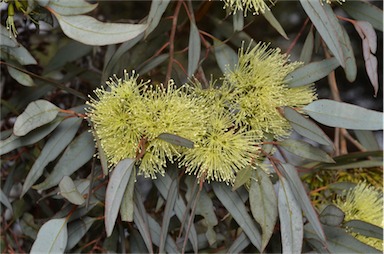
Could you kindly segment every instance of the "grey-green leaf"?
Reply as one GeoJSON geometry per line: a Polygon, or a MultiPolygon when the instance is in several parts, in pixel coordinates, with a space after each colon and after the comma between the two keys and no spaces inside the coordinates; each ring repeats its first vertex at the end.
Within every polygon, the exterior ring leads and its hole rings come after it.
{"type": "Polygon", "coordinates": [[[262,242],[260,233],[256,226],[256,224],[247,211],[247,210],[238,193],[236,192],[232,192],[229,186],[221,183],[214,182],[212,185],[214,191],[217,197],[232,216],[238,224],[244,231],[254,246],[260,251],[262,250],[262,242]]]}
{"type": "Polygon", "coordinates": [[[216,40],[214,40],[214,53],[219,67],[223,73],[233,70],[238,62],[238,56],[236,52],[230,47],[224,43],[216,40]]]}
{"type": "Polygon", "coordinates": [[[379,130],[383,129],[383,113],[376,111],[363,108],[359,106],[354,105],[342,102],[332,101],[334,100],[321,99],[323,100],[317,100],[306,106],[303,109],[307,114],[320,123],[328,126],[335,127],[358,130],[379,130]]]}
{"type": "Polygon", "coordinates": [[[36,240],[33,244],[30,252],[31,254],[50,253],[64,253],[67,243],[68,236],[67,227],[67,221],[66,217],[61,219],[52,219],[45,223],[40,229],[37,236],[36,240]]]}
{"type": "Polygon", "coordinates": [[[55,119],[59,111],[59,108],[50,102],[45,100],[38,100],[30,103],[24,111],[23,113],[18,116],[14,125],[13,132],[16,136],[23,136],[35,129],[50,122],[55,119]]]}
{"type": "Polygon", "coordinates": [[[246,183],[250,180],[252,173],[252,167],[250,166],[248,166],[241,169],[236,174],[236,176],[235,181],[233,186],[232,191],[234,191],[245,184],[246,183]]]}
{"type": "Polygon", "coordinates": [[[8,73],[9,73],[11,77],[15,79],[16,81],[22,85],[27,86],[34,86],[34,82],[32,78],[27,74],[12,67],[8,66],[7,67],[8,73]]]}
{"type": "Polygon", "coordinates": [[[191,21],[190,22],[190,32],[189,36],[188,53],[188,68],[187,70],[188,76],[192,76],[196,70],[198,66],[200,58],[201,45],[200,36],[198,29],[195,23],[191,21]]]}
{"type": "Polygon", "coordinates": [[[107,187],[106,193],[105,206],[105,225],[107,236],[111,236],[119,210],[124,193],[131,175],[135,160],[131,159],[124,159],[117,164],[113,171],[107,187]]]}
{"type": "Polygon", "coordinates": [[[266,10],[263,14],[266,19],[272,27],[276,29],[276,31],[286,39],[288,40],[289,39],[286,33],[281,25],[278,21],[274,16],[270,10],[266,10]]]}
{"type": "Polygon", "coordinates": [[[131,222],[133,221],[134,205],[134,201],[133,197],[135,184],[136,180],[136,176],[135,169],[134,171],[129,179],[128,184],[124,193],[120,208],[120,213],[122,221],[126,221],[131,222]]]}
{"type": "Polygon", "coordinates": [[[299,113],[295,110],[289,107],[284,107],[284,114],[285,118],[289,121],[293,129],[298,133],[304,137],[308,138],[320,144],[328,146],[333,147],[333,143],[320,127],[310,120],[306,118],[299,113]]]}
{"type": "Polygon", "coordinates": [[[241,251],[245,249],[250,243],[250,241],[246,234],[243,232],[241,232],[241,233],[232,244],[228,250],[227,253],[232,253],[234,254],[241,253],[241,251]]]}
{"type": "Polygon", "coordinates": [[[27,49],[21,45],[18,45],[18,47],[8,47],[0,45],[0,50],[2,57],[12,57],[18,61],[21,65],[28,65],[37,64],[37,62],[35,59],[27,49]]]}
{"type": "Polygon", "coordinates": [[[171,0],[157,0],[151,2],[151,5],[147,20],[148,27],[146,29],[145,34],[145,38],[156,28],[158,24],[170,1],[171,0]]]}
{"type": "Polygon", "coordinates": [[[67,241],[66,251],[68,251],[72,249],[83,237],[92,225],[95,220],[97,219],[89,217],[85,217],[78,220],[69,223],[68,226],[68,243],[67,241]]]}
{"type": "Polygon", "coordinates": [[[60,181],[59,186],[60,194],[70,202],[76,205],[80,205],[84,203],[86,201],[85,200],[81,194],[80,194],[71,178],[67,176],[64,176],[62,180],[60,181]]]}
{"type": "Polygon", "coordinates": [[[233,26],[234,32],[242,31],[244,27],[244,14],[242,10],[239,10],[231,16],[233,16],[233,26]]]}
{"type": "Polygon", "coordinates": [[[95,9],[98,5],[97,3],[95,4],[91,4],[84,0],[69,1],[67,0],[50,0],[48,4],[44,7],[52,9],[55,12],[61,15],[77,15],[86,13],[91,11],[95,9]]]}
{"type": "Polygon", "coordinates": [[[331,204],[327,206],[326,206],[320,214],[320,219],[321,223],[326,225],[333,226],[338,226],[343,222],[345,215],[343,211],[336,206],[332,204],[331,204]]]}
{"type": "Polygon", "coordinates": [[[158,137],[158,138],[167,142],[171,144],[185,147],[189,148],[193,148],[194,147],[194,143],[191,141],[182,137],[178,136],[174,134],[166,133],[161,133],[158,137]]]}
{"type": "Polygon", "coordinates": [[[254,176],[251,181],[249,192],[249,199],[251,211],[253,216],[258,223],[261,227],[262,231],[262,250],[264,250],[268,243],[273,233],[274,228],[277,218],[277,199],[273,185],[269,177],[261,168],[257,167],[254,171],[254,176]]]}
{"type": "Polygon", "coordinates": [[[350,15],[355,19],[358,20],[363,20],[369,22],[376,29],[380,31],[383,31],[383,11],[377,7],[366,1],[345,1],[347,2],[343,3],[341,7],[350,15]]]}
{"type": "Polygon", "coordinates": [[[369,237],[373,237],[379,239],[383,239],[383,228],[369,223],[364,221],[356,220],[350,220],[343,225],[351,232],[359,233],[357,234],[362,235],[369,237]]]}
{"type": "Polygon", "coordinates": [[[306,85],[310,84],[319,80],[327,76],[328,74],[339,66],[339,62],[334,58],[331,58],[316,62],[313,62],[298,68],[286,76],[285,80],[284,80],[289,87],[294,87],[306,85]]]}
{"type": "Polygon", "coordinates": [[[5,27],[2,25],[0,25],[0,34],[1,38],[0,41],[0,46],[13,47],[18,47],[19,45],[19,44],[15,38],[15,37],[10,35],[10,31],[5,27]]]}
{"type": "Polygon", "coordinates": [[[23,196],[30,188],[40,177],[43,173],[44,169],[48,164],[50,162],[57,158],[57,157],[73,139],[83,119],[77,118],[68,118],[61,123],[55,130],[50,138],[45,145],[41,152],[39,156],[34,163],[28,174],[24,183],[22,192],[21,196],[23,196]]]}
{"type": "Polygon", "coordinates": [[[369,151],[376,151],[380,150],[380,146],[376,137],[372,131],[362,130],[354,130],[356,137],[362,146],[369,151]]]}
{"type": "Polygon", "coordinates": [[[134,24],[112,23],[104,23],[97,20],[92,17],[83,15],[67,16],[63,16],[57,13],[53,12],[57,19],[64,33],[69,37],[73,39],[88,45],[101,46],[110,44],[114,44],[124,42],[133,39],[139,35],[144,32],[147,27],[147,24],[134,24]]]}
{"type": "Polygon", "coordinates": [[[73,140],[68,146],[50,174],[45,180],[45,181],[33,187],[39,190],[45,190],[54,186],[57,185],[64,176],[69,176],[77,170],[92,158],[95,152],[95,147],[93,138],[92,134],[87,131],[85,131],[73,140]]]}
{"type": "Polygon", "coordinates": [[[303,216],[299,205],[287,181],[284,177],[280,177],[280,184],[278,192],[278,208],[280,221],[281,235],[281,240],[283,253],[301,253],[302,246],[303,240],[303,216]]]}
{"type": "Polygon", "coordinates": [[[313,29],[309,29],[311,30],[309,31],[303,46],[300,55],[299,60],[307,64],[311,61],[312,55],[314,48],[314,40],[313,29]]]}
{"type": "Polygon", "coordinates": [[[0,189],[0,202],[4,205],[13,213],[12,205],[11,204],[8,198],[3,191],[3,190],[0,189]]]}
{"type": "Polygon", "coordinates": [[[291,153],[301,157],[305,159],[316,161],[331,163],[335,161],[325,152],[319,148],[313,146],[303,141],[295,140],[291,139],[287,139],[279,143],[284,149],[291,153]]]}

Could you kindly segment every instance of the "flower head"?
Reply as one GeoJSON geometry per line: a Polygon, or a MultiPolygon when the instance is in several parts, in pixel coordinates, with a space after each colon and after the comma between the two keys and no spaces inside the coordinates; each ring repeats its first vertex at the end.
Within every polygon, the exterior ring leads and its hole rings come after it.
{"type": "Polygon", "coordinates": [[[287,56],[281,53],[280,49],[268,49],[268,45],[260,43],[253,48],[249,47],[244,50],[244,46],[239,52],[239,58],[238,63],[233,71],[226,72],[224,78],[224,82],[228,82],[232,87],[235,94],[232,103],[237,108],[236,123],[241,126],[246,125],[256,132],[262,137],[265,134],[272,134],[276,138],[286,135],[290,128],[288,122],[280,114],[277,109],[283,106],[299,107],[311,103],[316,97],[312,85],[290,88],[286,85],[284,80],[287,75],[302,64],[297,62],[289,63],[287,56]]]}
{"type": "Polygon", "coordinates": [[[265,0],[223,0],[224,2],[224,8],[228,8],[231,12],[235,13],[238,11],[243,11],[245,16],[246,16],[248,11],[251,11],[255,16],[255,14],[259,15],[259,12],[263,13],[267,10],[269,10],[268,6],[267,5],[264,1],[265,0]]]}
{"type": "MultiPolygon", "coordinates": [[[[355,220],[359,220],[370,223],[377,226],[382,227],[384,226],[383,219],[383,192],[378,190],[364,182],[360,182],[357,186],[350,190],[346,193],[345,197],[340,197],[336,199],[335,203],[345,214],[345,221],[355,220]]],[[[378,249],[383,250],[383,240],[362,235],[354,233],[352,234],[359,240],[378,249]]]]}

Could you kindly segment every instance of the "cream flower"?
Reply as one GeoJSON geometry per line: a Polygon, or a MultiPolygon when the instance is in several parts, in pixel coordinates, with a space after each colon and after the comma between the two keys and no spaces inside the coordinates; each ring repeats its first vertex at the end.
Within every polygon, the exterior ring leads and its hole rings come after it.
{"type": "Polygon", "coordinates": [[[252,12],[253,15],[257,14],[258,16],[259,12],[263,13],[267,10],[269,10],[268,6],[265,2],[264,0],[223,0],[224,4],[224,8],[226,9],[228,8],[231,12],[235,13],[238,11],[242,11],[244,12],[244,16],[246,16],[248,11],[252,12]]]}
{"type": "MultiPolygon", "coordinates": [[[[367,222],[380,227],[384,227],[383,218],[383,192],[378,190],[364,182],[360,182],[355,188],[351,189],[346,193],[345,197],[338,197],[335,203],[345,214],[345,221],[355,220],[359,220],[367,222]]],[[[383,251],[383,240],[354,233],[352,233],[357,239],[371,246],[383,251]]]]}

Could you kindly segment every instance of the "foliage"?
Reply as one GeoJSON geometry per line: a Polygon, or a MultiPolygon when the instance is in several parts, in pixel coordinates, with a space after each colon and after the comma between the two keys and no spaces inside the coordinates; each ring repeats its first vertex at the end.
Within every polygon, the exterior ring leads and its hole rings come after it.
{"type": "Polygon", "coordinates": [[[382,64],[382,12],[378,2],[302,0],[296,2],[249,0],[200,1],[178,0],[95,2],[56,0],[6,0],[1,2],[1,115],[2,123],[0,147],[1,159],[1,251],[5,253],[24,252],[170,252],[275,252],[292,253],[316,251],[373,253],[382,250],[382,209],[365,210],[364,196],[378,208],[382,202],[382,99],[379,68],[382,64]],[[359,94],[369,93],[368,103],[359,101],[359,94]]]}

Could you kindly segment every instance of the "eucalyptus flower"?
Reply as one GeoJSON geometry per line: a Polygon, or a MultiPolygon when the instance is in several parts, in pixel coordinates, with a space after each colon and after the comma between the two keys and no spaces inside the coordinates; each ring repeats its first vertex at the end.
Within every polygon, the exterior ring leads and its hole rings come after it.
{"type": "MultiPolygon", "coordinates": [[[[349,190],[344,197],[338,197],[334,203],[345,213],[345,221],[355,220],[359,220],[370,223],[377,226],[382,227],[384,226],[383,219],[383,195],[382,191],[378,190],[364,182],[361,182],[354,187],[355,188],[349,190]]],[[[383,240],[371,237],[369,237],[355,233],[350,233],[359,240],[377,249],[383,251],[383,240]]]]}
{"type": "Polygon", "coordinates": [[[239,52],[239,57],[238,62],[234,69],[224,74],[224,83],[229,83],[232,87],[235,94],[232,103],[237,109],[235,121],[240,126],[248,126],[260,136],[261,138],[267,134],[273,134],[275,138],[279,138],[288,134],[290,127],[288,121],[280,115],[278,108],[284,106],[297,107],[299,108],[312,102],[316,97],[313,86],[309,85],[292,88],[288,87],[285,82],[285,77],[297,68],[303,64],[296,62],[290,63],[287,55],[281,53],[280,48],[272,49],[268,49],[268,45],[264,43],[260,43],[253,47],[249,46],[247,49],[241,48],[239,52]]]}
{"type": "Polygon", "coordinates": [[[231,12],[235,13],[238,11],[242,11],[244,12],[244,16],[246,16],[248,11],[252,12],[253,15],[257,14],[258,16],[259,12],[263,13],[267,10],[268,11],[269,10],[268,6],[265,2],[264,0],[223,0],[224,4],[224,8],[226,9],[228,8],[231,12]]]}

